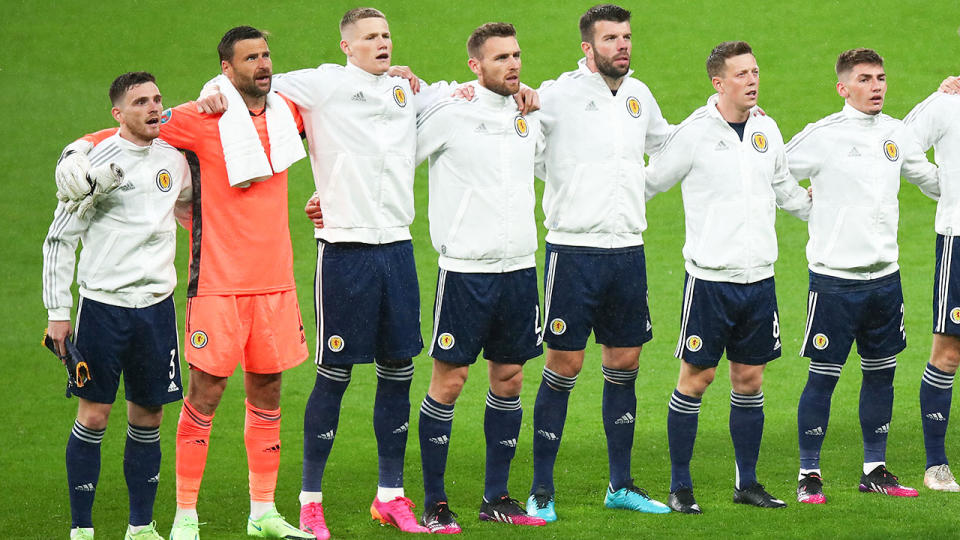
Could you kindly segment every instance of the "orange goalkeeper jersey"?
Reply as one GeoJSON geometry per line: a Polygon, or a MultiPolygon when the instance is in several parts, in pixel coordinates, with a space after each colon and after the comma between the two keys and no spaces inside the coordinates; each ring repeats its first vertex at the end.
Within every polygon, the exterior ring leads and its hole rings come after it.
{"type": "MultiPolygon", "coordinates": [[[[228,182],[218,124],[220,116],[198,113],[195,102],[188,102],[163,112],[160,138],[185,153],[193,178],[193,195],[188,296],[262,294],[295,289],[291,242],[288,223],[287,171],[277,173],[267,180],[253,183],[247,188],[231,187],[228,182]]],[[[268,159],[271,152],[263,110],[250,113],[268,159]]],[[[84,138],[96,143],[117,131],[110,129],[88,135],[84,138]]],[[[291,110],[299,130],[303,130],[302,118],[293,104],[284,98],[291,110]]]]}

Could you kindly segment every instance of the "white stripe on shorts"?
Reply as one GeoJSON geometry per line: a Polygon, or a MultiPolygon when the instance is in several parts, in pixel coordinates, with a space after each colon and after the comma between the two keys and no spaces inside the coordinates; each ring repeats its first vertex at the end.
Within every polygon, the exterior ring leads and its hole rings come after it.
{"type": "Polygon", "coordinates": [[[544,295],[544,322],[541,329],[541,333],[540,337],[541,341],[545,335],[547,329],[550,325],[550,310],[558,256],[558,252],[552,252],[550,255],[549,269],[546,281],[544,295]]]}
{"type": "Polygon", "coordinates": [[[441,268],[439,273],[434,310],[433,332],[432,333],[430,347],[428,351],[428,356],[433,356],[434,350],[438,337],[437,333],[439,324],[443,296],[447,271],[441,268]]]}
{"type": "Polygon", "coordinates": [[[801,347],[799,354],[799,356],[804,356],[807,341],[809,337],[814,317],[818,297],[818,293],[813,291],[809,291],[808,296],[807,319],[801,347]]]}
{"type": "Polygon", "coordinates": [[[675,353],[675,357],[682,359],[684,347],[686,339],[686,333],[688,321],[692,304],[692,299],[696,280],[692,275],[688,275],[685,290],[682,312],[682,316],[680,334],[677,347],[675,353]]]}
{"type": "Polygon", "coordinates": [[[949,289],[950,275],[950,270],[952,259],[953,236],[944,236],[944,244],[941,256],[941,266],[939,270],[938,283],[938,304],[937,308],[935,332],[942,333],[946,331],[947,310],[947,294],[949,289]]]}
{"type": "Polygon", "coordinates": [[[316,272],[314,287],[315,297],[316,342],[315,347],[315,362],[318,366],[322,364],[324,347],[323,336],[323,331],[324,325],[323,317],[322,274],[322,270],[323,252],[326,244],[323,242],[318,242],[316,272]]]}

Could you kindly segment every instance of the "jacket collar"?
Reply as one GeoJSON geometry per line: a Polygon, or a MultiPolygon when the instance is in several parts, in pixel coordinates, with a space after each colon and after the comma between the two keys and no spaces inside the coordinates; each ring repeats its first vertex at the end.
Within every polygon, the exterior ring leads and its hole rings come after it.
{"type": "MultiPolygon", "coordinates": [[[[706,108],[709,115],[727,124],[727,119],[724,119],[717,107],[717,103],[719,98],[719,94],[713,94],[708,99],[706,108]]],[[[759,107],[754,105],[751,109],[747,119],[748,123],[753,118],[758,116],[765,115],[759,107]]]]}
{"type": "Polygon", "coordinates": [[[475,96],[479,103],[487,105],[496,108],[516,107],[513,96],[503,96],[486,88],[475,81],[471,84],[473,84],[475,91],[475,96]]]}
{"type": "Polygon", "coordinates": [[[345,67],[346,71],[366,81],[375,82],[389,77],[386,73],[379,75],[372,74],[363,69],[358,67],[347,60],[345,67]]]}
{"type": "Polygon", "coordinates": [[[140,146],[120,136],[119,131],[114,136],[117,145],[121,150],[138,153],[147,153],[155,147],[157,139],[154,139],[148,146],[140,146]]]}
{"type": "Polygon", "coordinates": [[[847,118],[870,124],[874,124],[878,122],[882,113],[872,115],[864,113],[845,102],[841,112],[847,118]]]}

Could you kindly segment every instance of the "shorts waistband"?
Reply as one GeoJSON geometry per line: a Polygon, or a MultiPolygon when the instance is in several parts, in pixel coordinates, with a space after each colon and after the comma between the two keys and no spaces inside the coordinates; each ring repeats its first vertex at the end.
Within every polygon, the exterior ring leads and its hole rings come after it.
{"type": "Polygon", "coordinates": [[[872,290],[895,284],[900,282],[900,272],[897,271],[889,275],[874,279],[864,280],[847,279],[824,275],[809,271],[809,287],[812,291],[829,293],[840,292],[859,292],[872,290]]]}
{"type": "Polygon", "coordinates": [[[576,246],[557,244],[546,242],[546,248],[551,251],[561,253],[585,254],[596,255],[612,255],[634,253],[644,253],[644,244],[634,246],[630,246],[617,248],[601,248],[585,246],[576,246]]]}

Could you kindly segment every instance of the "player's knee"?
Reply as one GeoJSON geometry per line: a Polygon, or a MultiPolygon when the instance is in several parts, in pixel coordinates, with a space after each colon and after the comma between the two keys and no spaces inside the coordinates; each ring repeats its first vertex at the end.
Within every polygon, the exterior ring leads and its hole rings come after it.
{"type": "Polygon", "coordinates": [[[515,396],[519,395],[522,388],[523,374],[521,366],[511,366],[508,368],[491,370],[490,377],[490,388],[497,396],[515,396]]]}
{"type": "Polygon", "coordinates": [[[195,378],[192,372],[188,390],[187,401],[201,413],[207,415],[211,415],[216,411],[223,393],[226,387],[227,378],[213,378],[209,375],[204,378],[195,378]]]}
{"type": "Polygon", "coordinates": [[[581,371],[584,359],[584,351],[560,351],[548,348],[546,356],[545,366],[555,373],[564,377],[576,377],[581,371]]]}
{"type": "Polygon", "coordinates": [[[92,430],[100,431],[106,429],[108,422],[111,409],[111,404],[96,403],[82,400],[78,408],[77,419],[81,425],[92,430]]]}
{"type": "Polygon", "coordinates": [[[128,401],[128,421],[132,424],[141,427],[158,427],[162,424],[163,410],[161,406],[143,406],[128,401]]]}
{"type": "Polygon", "coordinates": [[[702,397],[708,387],[714,380],[716,371],[715,368],[702,369],[686,362],[682,362],[677,388],[684,395],[698,398],[702,397]]]}
{"type": "Polygon", "coordinates": [[[946,373],[955,373],[960,365],[960,340],[953,339],[946,343],[937,341],[938,336],[934,336],[935,344],[933,352],[931,355],[930,362],[935,368],[946,373]]]}
{"type": "Polygon", "coordinates": [[[609,368],[625,371],[630,371],[638,369],[639,363],[639,356],[641,351],[641,347],[618,348],[608,347],[603,347],[602,351],[603,365],[609,368]]]}
{"type": "Polygon", "coordinates": [[[432,381],[429,394],[435,399],[441,403],[448,404],[454,404],[462,391],[467,378],[466,374],[452,374],[439,380],[432,381]]]}
{"type": "Polygon", "coordinates": [[[763,366],[750,366],[750,369],[737,369],[731,368],[730,374],[731,378],[731,384],[733,391],[739,394],[750,395],[755,395],[761,391],[763,378],[763,369],[757,369],[763,366]]]}

